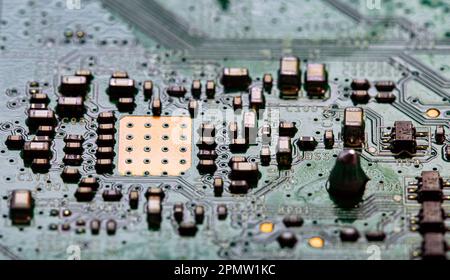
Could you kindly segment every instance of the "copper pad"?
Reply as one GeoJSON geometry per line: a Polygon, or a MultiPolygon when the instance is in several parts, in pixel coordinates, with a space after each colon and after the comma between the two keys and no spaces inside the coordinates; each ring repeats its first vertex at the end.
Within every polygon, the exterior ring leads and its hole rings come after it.
{"type": "Polygon", "coordinates": [[[192,151],[192,123],[190,117],[164,117],[142,116],[127,116],[120,119],[119,132],[118,170],[121,175],[134,176],[180,176],[184,172],[190,168],[192,161],[191,157],[192,151]]]}

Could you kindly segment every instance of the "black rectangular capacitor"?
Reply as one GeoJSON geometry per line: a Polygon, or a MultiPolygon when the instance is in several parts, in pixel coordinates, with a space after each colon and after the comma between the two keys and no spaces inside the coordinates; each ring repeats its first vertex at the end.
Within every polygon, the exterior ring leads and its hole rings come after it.
{"type": "Polygon", "coordinates": [[[86,77],[84,76],[62,76],[59,90],[63,96],[85,96],[89,88],[89,85],[86,77]]]}
{"type": "Polygon", "coordinates": [[[290,56],[285,56],[280,59],[280,64],[278,72],[278,87],[281,92],[283,96],[294,97],[298,97],[298,92],[301,86],[301,80],[300,61],[298,57],[290,56]]]}
{"type": "Polygon", "coordinates": [[[9,211],[9,215],[14,225],[15,224],[29,224],[33,216],[34,201],[30,190],[15,190],[11,193],[11,197],[9,211]]]}
{"type": "Polygon", "coordinates": [[[307,92],[308,96],[313,97],[323,97],[328,89],[328,75],[325,64],[313,63],[307,64],[307,69],[305,73],[305,89],[307,92]]]}
{"type": "Polygon", "coordinates": [[[347,147],[363,147],[365,140],[365,129],[364,116],[363,109],[358,107],[347,107],[344,112],[344,118],[343,131],[344,145],[347,147]]]}
{"type": "Polygon", "coordinates": [[[130,97],[134,95],[136,91],[135,85],[135,81],[133,79],[125,78],[111,78],[109,82],[108,94],[113,98],[128,97],[130,97]]]}
{"type": "Polygon", "coordinates": [[[224,87],[225,91],[242,90],[247,90],[248,86],[250,85],[251,79],[249,75],[249,72],[247,68],[224,68],[222,73],[221,82],[224,87]]]}
{"type": "Polygon", "coordinates": [[[292,149],[291,138],[289,137],[279,137],[278,139],[276,157],[278,165],[282,167],[289,167],[292,163],[292,149]]]}

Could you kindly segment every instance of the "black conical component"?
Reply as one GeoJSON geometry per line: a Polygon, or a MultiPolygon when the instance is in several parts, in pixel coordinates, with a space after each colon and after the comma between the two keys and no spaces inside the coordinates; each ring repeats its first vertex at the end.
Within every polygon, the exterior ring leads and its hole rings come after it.
{"type": "Polygon", "coordinates": [[[361,168],[359,156],[355,150],[348,149],[341,152],[338,156],[335,165],[332,170],[329,177],[329,194],[336,203],[345,205],[348,204],[355,204],[360,201],[364,193],[366,184],[369,179],[362,168],[361,168]]]}

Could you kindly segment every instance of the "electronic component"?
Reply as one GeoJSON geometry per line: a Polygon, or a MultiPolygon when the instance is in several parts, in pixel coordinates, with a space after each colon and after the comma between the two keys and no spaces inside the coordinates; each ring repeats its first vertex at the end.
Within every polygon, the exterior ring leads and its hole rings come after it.
{"type": "Polygon", "coordinates": [[[351,83],[351,86],[352,90],[357,91],[362,91],[367,92],[371,86],[369,81],[366,79],[353,79],[351,83]]]}
{"type": "Polygon", "coordinates": [[[27,122],[31,129],[32,128],[36,128],[41,125],[51,126],[56,124],[56,119],[53,111],[49,109],[45,110],[38,110],[32,109],[28,111],[28,117],[27,122]]]}
{"type": "Polygon", "coordinates": [[[240,96],[237,96],[233,97],[233,106],[234,110],[238,110],[242,109],[242,97],[240,96]]]}
{"type": "Polygon", "coordinates": [[[76,190],[74,195],[78,202],[89,202],[93,200],[95,196],[96,193],[95,192],[92,188],[89,187],[79,186],[76,190]]]}
{"type": "Polygon", "coordinates": [[[114,112],[110,111],[106,111],[99,114],[97,118],[97,122],[100,124],[110,123],[114,123],[116,120],[116,118],[114,112]]]}
{"type": "Polygon", "coordinates": [[[25,141],[22,135],[8,135],[7,139],[5,142],[6,146],[11,150],[20,150],[23,148],[25,141]]]}
{"type": "Polygon", "coordinates": [[[69,134],[65,136],[64,139],[65,144],[67,145],[67,143],[77,143],[81,144],[84,140],[84,137],[81,135],[71,134],[69,134]]]}
{"type": "Polygon", "coordinates": [[[311,136],[301,136],[297,142],[300,149],[304,151],[308,150],[310,151],[315,149],[318,143],[317,142],[315,138],[311,136]]]}
{"type": "Polygon", "coordinates": [[[445,140],[446,140],[445,131],[445,130],[444,126],[437,126],[435,130],[435,142],[438,144],[444,144],[445,140]]]}
{"type": "Polygon", "coordinates": [[[49,170],[51,165],[48,159],[46,158],[34,158],[31,163],[31,168],[34,172],[39,173],[47,173],[49,170]]]}
{"type": "Polygon", "coordinates": [[[160,100],[159,96],[155,96],[151,102],[151,109],[154,116],[160,116],[162,112],[162,107],[161,98],[160,100]]]}
{"type": "Polygon", "coordinates": [[[228,214],[228,210],[227,206],[223,204],[219,204],[217,207],[217,215],[219,220],[224,220],[226,219],[228,214]]]}
{"type": "Polygon", "coordinates": [[[366,236],[367,241],[372,242],[381,242],[385,240],[386,238],[386,233],[382,231],[370,231],[365,233],[365,238],[366,236]]]}
{"type": "Polygon", "coordinates": [[[121,200],[123,196],[122,192],[120,190],[116,189],[106,189],[108,190],[104,190],[102,194],[102,197],[104,201],[113,202],[117,202],[121,200]]]}
{"type": "Polygon", "coordinates": [[[179,223],[183,220],[184,212],[184,208],[183,204],[179,203],[176,203],[173,207],[173,215],[175,220],[179,223]]]}
{"type": "Polygon", "coordinates": [[[115,128],[114,123],[105,123],[103,124],[99,124],[97,128],[97,133],[100,134],[111,134],[111,135],[115,133],[116,132],[115,128]]]}
{"type": "Polygon", "coordinates": [[[150,99],[153,93],[153,82],[150,80],[148,80],[143,82],[143,93],[145,97],[145,98],[150,99]]]}
{"type": "Polygon", "coordinates": [[[117,227],[117,222],[114,220],[111,219],[106,222],[106,231],[108,235],[114,235],[116,233],[117,227]]]}
{"type": "Polygon", "coordinates": [[[129,77],[128,72],[119,70],[114,71],[111,75],[111,78],[122,79],[130,78],[129,77]]]}
{"type": "Polygon", "coordinates": [[[246,90],[250,84],[251,83],[251,79],[249,75],[249,72],[247,68],[224,68],[222,73],[221,82],[224,87],[225,91],[242,90],[246,90]]]}
{"type": "Polygon", "coordinates": [[[76,166],[80,166],[81,165],[83,160],[81,156],[80,155],[70,154],[66,154],[63,159],[63,163],[66,165],[76,166]]]}
{"type": "Polygon", "coordinates": [[[215,125],[211,123],[202,123],[200,126],[199,131],[201,136],[204,137],[214,137],[216,133],[215,125]]]}
{"type": "Polygon", "coordinates": [[[379,103],[392,103],[396,100],[396,96],[393,93],[389,92],[380,92],[375,96],[375,100],[379,103]]]}
{"type": "Polygon", "coordinates": [[[298,57],[290,56],[285,56],[280,59],[280,64],[278,72],[278,87],[284,97],[297,97],[301,85],[301,81],[300,62],[298,57]]]}
{"type": "Polygon", "coordinates": [[[97,159],[110,159],[114,158],[115,154],[113,147],[98,147],[95,154],[97,159]]]}
{"type": "Polygon", "coordinates": [[[99,220],[95,219],[91,221],[90,224],[91,233],[94,235],[98,235],[100,231],[101,226],[101,222],[99,220]]]}
{"type": "Polygon", "coordinates": [[[273,84],[273,78],[271,74],[267,73],[263,75],[263,87],[266,92],[267,92],[271,91],[273,84]]]}
{"type": "Polygon", "coordinates": [[[200,137],[198,142],[197,145],[200,149],[215,149],[215,148],[217,144],[214,137],[200,137]]]}
{"type": "Polygon", "coordinates": [[[184,97],[184,96],[186,93],[186,88],[184,86],[172,85],[168,87],[166,91],[169,96],[176,97],[184,97]]]}
{"type": "Polygon", "coordinates": [[[196,205],[194,209],[195,221],[198,224],[202,224],[204,220],[205,215],[205,211],[204,207],[200,205],[196,205]]]}
{"type": "Polygon", "coordinates": [[[272,129],[270,125],[268,124],[264,124],[261,129],[261,140],[263,144],[269,144],[271,143],[272,129]]]}
{"type": "Polygon", "coordinates": [[[133,209],[137,209],[139,205],[139,192],[136,190],[132,190],[128,195],[128,203],[130,204],[130,208],[133,209]]]}
{"type": "Polygon", "coordinates": [[[412,121],[396,121],[392,129],[391,136],[391,148],[392,152],[397,153],[404,153],[415,154],[417,149],[416,134],[416,130],[413,125],[412,121]]]}
{"type": "Polygon", "coordinates": [[[245,112],[243,116],[243,120],[244,136],[247,142],[247,143],[251,145],[256,144],[256,139],[258,132],[257,114],[256,112],[252,110],[252,111],[245,112]]]}
{"type": "Polygon", "coordinates": [[[45,136],[50,138],[51,140],[54,136],[55,132],[55,128],[52,126],[39,126],[36,131],[36,135],[39,136],[45,136]]]}
{"type": "Polygon", "coordinates": [[[344,114],[343,134],[344,144],[346,147],[350,147],[359,148],[363,146],[365,142],[365,126],[363,109],[356,107],[349,107],[345,109],[344,114]]]}
{"type": "Polygon", "coordinates": [[[328,74],[326,70],[325,64],[312,63],[307,65],[307,69],[305,73],[305,81],[304,86],[308,96],[313,97],[323,97],[328,89],[328,74]]]}
{"type": "Polygon", "coordinates": [[[91,71],[88,69],[79,69],[75,71],[75,76],[79,76],[87,78],[86,79],[87,83],[90,83],[94,77],[92,71],[91,71]]]}
{"type": "Polygon", "coordinates": [[[98,174],[102,174],[111,173],[113,169],[114,165],[112,159],[108,158],[98,158],[95,163],[95,170],[96,170],[98,174]]]}
{"type": "Polygon", "coordinates": [[[136,91],[135,85],[135,81],[133,79],[125,78],[111,78],[109,84],[108,92],[111,97],[114,98],[126,97],[130,97],[134,95],[136,91]]]}
{"type": "Polygon", "coordinates": [[[229,123],[228,128],[229,138],[232,139],[236,139],[238,138],[239,130],[238,123],[233,121],[229,123]]]}
{"type": "Polygon", "coordinates": [[[57,107],[57,112],[59,116],[64,117],[81,117],[84,113],[85,108],[84,110],[83,98],[81,97],[59,97],[57,107]]]}
{"type": "Polygon", "coordinates": [[[352,92],[351,97],[352,101],[357,104],[365,104],[370,100],[370,96],[368,92],[364,90],[358,90],[352,92]]]}
{"type": "Polygon", "coordinates": [[[47,104],[49,103],[49,99],[47,94],[43,93],[35,93],[31,95],[30,100],[30,105],[33,104],[47,104]]]}
{"type": "Polygon", "coordinates": [[[31,109],[29,110],[44,110],[48,109],[47,104],[41,103],[31,103],[29,108],[31,109]]]}
{"type": "Polygon", "coordinates": [[[134,110],[135,106],[135,101],[134,97],[122,97],[118,99],[117,103],[117,107],[120,112],[131,112],[134,110]]]}
{"type": "Polygon", "coordinates": [[[249,91],[249,103],[252,109],[257,110],[264,108],[265,102],[265,101],[262,88],[258,87],[254,86],[256,87],[251,87],[249,91]]]}
{"type": "Polygon", "coordinates": [[[281,248],[292,248],[296,245],[297,241],[295,234],[289,231],[284,231],[278,236],[277,240],[280,245],[281,248]]]}
{"type": "Polygon", "coordinates": [[[110,134],[102,134],[98,135],[96,142],[97,145],[101,147],[111,147],[115,145],[115,139],[114,135],[110,134]]]}
{"type": "Polygon", "coordinates": [[[215,177],[214,180],[213,184],[214,192],[215,196],[221,196],[223,192],[223,179],[219,177],[215,177]]]}
{"type": "Polygon", "coordinates": [[[60,87],[59,89],[62,94],[66,96],[83,96],[87,93],[89,86],[88,82],[86,77],[82,76],[62,76],[61,78],[61,82],[60,87]]]}
{"type": "Polygon", "coordinates": [[[396,85],[394,81],[389,81],[385,80],[387,81],[379,81],[375,82],[375,88],[380,92],[389,92],[393,91],[396,87],[396,85]]]}
{"type": "Polygon", "coordinates": [[[147,221],[150,229],[151,228],[157,229],[160,227],[162,210],[162,200],[164,197],[164,193],[161,189],[157,188],[151,188],[147,189],[147,204],[146,208],[147,216],[147,221]]]}
{"type": "Polygon", "coordinates": [[[187,221],[189,222],[181,222],[178,229],[180,236],[195,236],[195,235],[197,231],[197,227],[195,223],[191,221],[187,221]]]}
{"type": "Polygon", "coordinates": [[[218,156],[215,150],[208,150],[202,149],[198,151],[197,157],[200,159],[215,160],[217,157],[218,156]]]}
{"type": "Polygon", "coordinates": [[[339,234],[340,236],[341,241],[346,242],[355,242],[359,239],[360,235],[357,229],[353,227],[346,227],[342,229],[341,229],[339,234]]]}
{"type": "Polygon", "coordinates": [[[334,145],[335,141],[334,138],[334,134],[333,130],[326,130],[324,133],[324,137],[323,141],[324,141],[325,148],[330,149],[332,149],[334,145]]]}
{"type": "Polygon", "coordinates": [[[247,139],[243,138],[238,138],[234,139],[231,139],[229,145],[230,151],[232,151],[234,153],[244,152],[246,151],[248,147],[248,143],[247,139]]]}
{"type": "Polygon", "coordinates": [[[214,160],[200,160],[197,166],[198,169],[201,174],[212,174],[216,171],[217,167],[217,166],[214,160]]]}
{"type": "Polygon", "coordinates": [[[266,166],[270,164],[271,158],[271,151],[269,146],[263,146],[261,149],[260,153],[260,157],[261,165],[266,166]]]}
{"type": "Polygon", "coordinates": [[[448,258],[446,257],[447,245],[444,236],[442,233],[426,233],[423,238],[422,249],[422,253],[421,255],[423,259],[430,260],[445,260],[448,258]]]}
{"type": "Polygon", "coordinates": [[[231,169],[231,175],[230,175],[233,180],[240,180],[253,181],[253,182],[258,180],[259,173],[258,169],[258,165],[257,163],[249,162],[236,162],[232,164],[231,169]]]}
{"type": "Polygon", "coordinates": [[[210,80],[209,79],[206,83],[206,94],[207,98],[212,99],[214,99],[216,91],[216,85],[214,81],[210,80]]]}
{"type": "Polygon", "coordinates": [[[290,168],[290,167],[292,163],[292,148],[291,139],[292,138],[283,136],[278,138],[277,149],[276,156],[279,167],[290,168]]]}
{"type": "Polygon", "coordinates": [[[34,200],[32,196],[31,191],[27,190],[14,190],[11,194],[9,213],[10,218],[13,224],[30,224],[32,217],[33,219],[34,200]]]}
{"type": "Polygon", "coordinates": [[[303,225],[304,221],[302,217],[298,215],[293,214],[291,215],[285,216],[283,219],[283,224],[287,227],[300,227],[303,225]]]}
{"type": "Polygon", "coordinates": [[[202,84],[200,80],[193,80],[192,82],[191,89],[191,93],[193,97],[198,99],[201,95],[202,88],[202,84]]]}
{"type": "Polygon", "coordinates": [[[450,160],[450,145],[447,145],[445,148],[444,152],[445,154],[445,158],[448,160],[450,160]]]}
{"type": "Polygon", "coordinates": [[[77,183],[81,177],[81,175],[78,169],[76,168],[70,167],[66,167],[63,169],[63,173],[62,171],[61,176],[64,182],[71,183],[77,183]]]}
{"type": "Polygon", "coordinates": [[[442,203],[439,201],[422,201],[422,207],[419,213],[419,221],[420,231],[424,233],[425,232],[445,232],[446,228],[444,223],[445,217],[445,213],[442,207],[442,203]]]}
{"type": "Polygon", "coordinates": [[[198,117],[197,116],[199,109],[198,101],[194,99],[191,99],[189,102],[188,107],[189,113],[191,117],[192,118],[198,117]]]}
{"type": "Polygon", "coordinates": [[[279,128],[278,130],[279,136],[294,137],[297,131],[297,130],[296,126],[294,122],[290,122],[282,121],[279,124],[279,128]]]}
{"type": "Polygon", "coordinates": [[[25,160],[30,160],[37,158],[44,158],[48,159],[50,158],[52,153],[51,154],[50,146],[48,142],[37,142],[31,141],[33,142],[25,142],[24,145],[23,152],[23,156],[25,160]]]}

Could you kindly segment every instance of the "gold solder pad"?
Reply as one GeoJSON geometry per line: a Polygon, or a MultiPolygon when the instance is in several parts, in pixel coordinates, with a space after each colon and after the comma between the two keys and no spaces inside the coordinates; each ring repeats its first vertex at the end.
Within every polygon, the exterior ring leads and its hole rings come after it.
{"type": "Polygon", "coordinates": [[[130,176],[179,176],[190,168],[192,161],[191,157],[192,149],[192,125],[190,117],[163,117],[141,116],[127,116],[120,119],[119,135],[118,171],[121,175],[130,176]]]}

